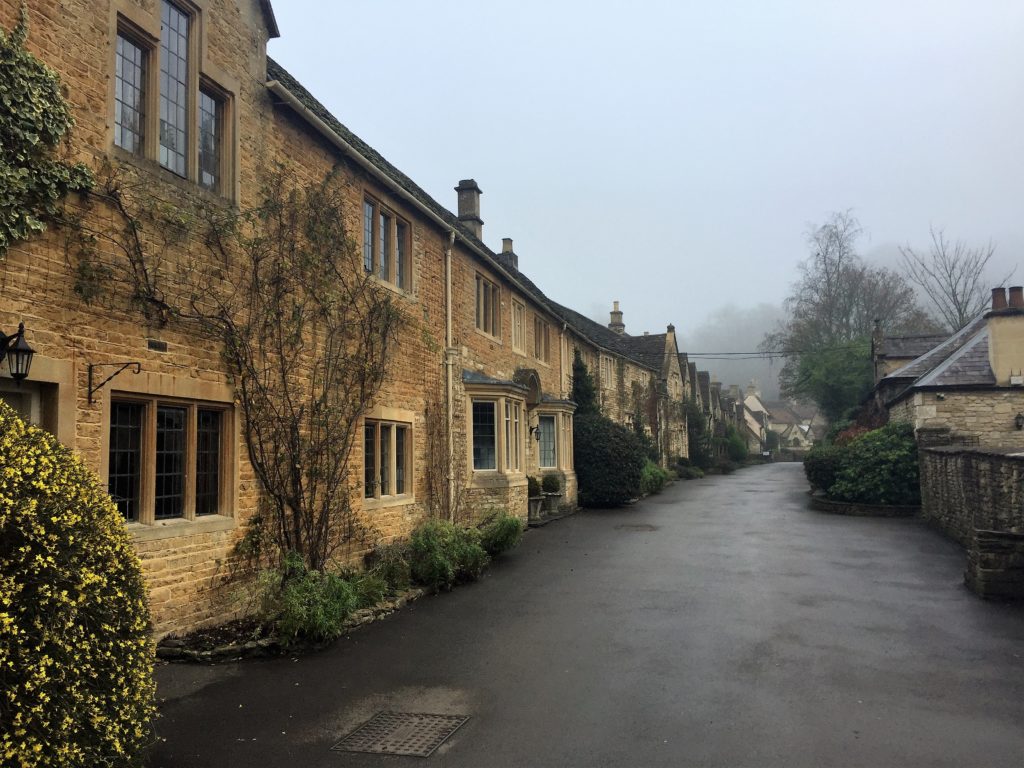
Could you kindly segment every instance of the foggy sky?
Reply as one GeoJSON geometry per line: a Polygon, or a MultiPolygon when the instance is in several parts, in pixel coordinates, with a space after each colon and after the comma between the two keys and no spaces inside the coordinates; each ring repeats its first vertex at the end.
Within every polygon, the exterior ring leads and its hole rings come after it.
{"type": "MultiPolygon", "coordinates": [[[[833,211],[851,209],[866,230],[861,252],[889,263],[898,243],[927,249],[929,224],[973,243],[997,242],[998,273],[1015,264],[1024,245],[1024,125],[1024,2],[713,2],[470,0],[339,2],[278,0],[273,4],[283,37],[270,43],[270,53],[350,128],[452,211],[458,179],[474,177],[481,186],[485,242],[499,251],[502,237],[513,237],[522,269],[552,298],[605,323],[613,299],[621,301],[628,333],[661,332],[673,322],[685,340],[726,305],[745,311],[782,302],[796,276],[795,265],[807,255],[804,232],[833,211]]],[[[767,328],[750,328],[750,350],[767,328]]]]}

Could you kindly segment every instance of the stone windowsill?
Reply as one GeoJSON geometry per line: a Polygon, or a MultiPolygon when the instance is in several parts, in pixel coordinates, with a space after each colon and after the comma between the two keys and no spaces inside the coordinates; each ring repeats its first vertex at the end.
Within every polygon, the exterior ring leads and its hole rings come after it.
{"type": "Polygon", "coordinates": [[[152,525],[133,522],[128,524],[127,528],[134,541],[139,542],[151,541],[184,536],[190,536],[233,529],[236,525],[236,520],[232,517],[221,515],[209,515],[190,520],[179,518],[157,521],[152,525]]]}

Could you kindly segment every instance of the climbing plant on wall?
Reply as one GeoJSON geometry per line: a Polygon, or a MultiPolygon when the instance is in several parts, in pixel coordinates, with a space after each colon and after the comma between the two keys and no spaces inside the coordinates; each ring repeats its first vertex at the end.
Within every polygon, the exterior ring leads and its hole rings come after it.
{"type": "Polygon", "coordinates": [[[25,48],[28,31],[27,12],[23,5],[18,25],[10,32],[0,29],[0,258],[4,257],[12,244],[44,231],[47,224],[60,218],[63,198],[70,192],[89,190],[94,178],[85,164],[67,162],[66,138],[74,123],[69,106],[62,95],[60,77],[25,48]]]}

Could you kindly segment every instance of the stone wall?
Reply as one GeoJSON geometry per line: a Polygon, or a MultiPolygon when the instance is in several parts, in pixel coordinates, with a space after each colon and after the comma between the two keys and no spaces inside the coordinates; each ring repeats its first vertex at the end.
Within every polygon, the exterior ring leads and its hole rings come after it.
{"type": "Polygon", "coordinates": [[[976,438],[981,446],[997,448],[1012,447],[1024,450],[1024,430],[1017,430],[1015,423],[1015,415],[1024,411],[1024,388],[982,389],[966,391],[926,392],[916,392],[892,406],[889,410],[890,420],[910,422],[918,429],[927,428],[948,427],[958,434],[976,438]]]}
{"type": "Polygon", "coordinates": [[[1024,597],[1024,457],[1011,449],[966,449],[959,447],[935,447],[921,449],[920,456],[922,503],[921,515],[968,549],[967,584],[979,594],[1024,597]]]}

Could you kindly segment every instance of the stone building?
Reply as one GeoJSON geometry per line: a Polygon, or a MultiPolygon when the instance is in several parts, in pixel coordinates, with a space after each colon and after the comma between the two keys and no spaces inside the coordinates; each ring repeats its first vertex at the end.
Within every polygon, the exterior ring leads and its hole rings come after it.
{"type": "Polygon", "coordinates": [[[874,390],[875,401],[887,410],[890,420],[911,422],[919,432],[946,434],[949,439],[991,447],[1024,448],[1024,288],[1011,287],[1008,301],[1006,288],[994,289],[991,309],[908,363],[881,377],[874,390]]]}

